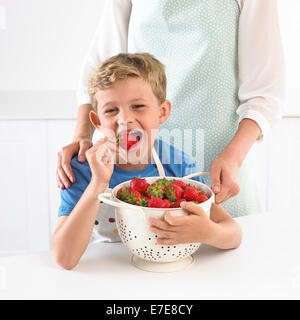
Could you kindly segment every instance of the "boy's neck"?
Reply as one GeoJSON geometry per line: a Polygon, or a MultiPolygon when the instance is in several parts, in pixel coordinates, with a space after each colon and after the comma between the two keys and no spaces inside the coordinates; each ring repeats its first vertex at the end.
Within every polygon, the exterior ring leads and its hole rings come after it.
{"type": "Polygon", "coordinates": [[[132,164],[128,163],[124,164],[116,163],[115,166],[123,170],[132,171],[137,171],[142,170],[148,166],[152,161],[152,155],[151,151],[148,155],[148,160],[138,164],[132,164]]]}
{"type": "Polygon", "coordinates": [[[123,170],[132,171],[137,171],[141,170],[145,168],[149,165],[149,163],[147,164],[115,164],[116,166],[117,167],[123,170]]]}

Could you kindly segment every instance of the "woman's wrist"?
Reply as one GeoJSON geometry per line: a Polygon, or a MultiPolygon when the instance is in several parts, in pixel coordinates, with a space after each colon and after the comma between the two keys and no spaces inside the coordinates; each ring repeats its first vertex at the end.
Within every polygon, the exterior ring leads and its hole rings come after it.
{"type": "Polygon", "coordinates": [[[85,104],[78,107],[77,120],[75,132],[74,136],[73,141],[76,141],[84,139],[91,141],[93,136],[94,130],[94,128],[89,118],[89,114],[93,107],[89,104],[85,104]]]}
{"type": "Polygon", "coordinates": [[[250,119],[245,118],[241,121],[238,129],[234,137],[231,141],[220,154],[219,157],[227,159],[230,161],[236,162],[236,163],[239,168],[242,164],[247,154],[258,137],[261,132],[260,128],[256,122],[250,119]]]}

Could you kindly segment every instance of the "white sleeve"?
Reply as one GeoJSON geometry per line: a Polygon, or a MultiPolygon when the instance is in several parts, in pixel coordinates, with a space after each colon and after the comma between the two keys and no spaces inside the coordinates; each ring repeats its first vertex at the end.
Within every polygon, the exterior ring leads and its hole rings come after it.
{"type": "Polygon", "coordinates": [[[239,24],[238,49],[239,67],[239,88],[238,95],[240,102],[237,112],[239,116],[239,122],[246,118],[254,120],[260,126],[261,132],[258,141],[267,133],[271,126],[275,124],[281,119],[283,106],[285,98],[285,65],[279,27],[279,22],[277,8],[277,0],[245,0],[241,2],[241,12],[239,24]]]}
{"type": "Polygon", "coordinates": [[[91,103],[91,102],[88,92],[88,81],[90,76],[94,70],[101,62],[110,57],[122,52],[127,52],[128,27],[131,13],[131,0],[106,0],[106,2],[101,17],[99,25],[93,38],[81,69],[79,81],[77,89],[77,97],[78,105],[87,104],[91,103]]]}

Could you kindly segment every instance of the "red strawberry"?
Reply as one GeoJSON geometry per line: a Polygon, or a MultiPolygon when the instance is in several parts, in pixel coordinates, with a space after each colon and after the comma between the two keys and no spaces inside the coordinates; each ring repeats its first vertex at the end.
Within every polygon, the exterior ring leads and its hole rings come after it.
{"type": "Polygon", "coordinates": [[[181,199],[176,200],[175,203],[174,202],[171,206],[171,208],[176,208],[180,207],[181,202],[186,202],[186,199],[181,198],[181,199]]]}
{"type": "Polygon", "coordinates": [[[145,179],[135,178],[130,181],[130,186],[131,190],[140,192],[141,193],[146,190],[149,185],[146,181],[145,179]]]}
{"type": "Polygon", "coordinates": [[[179,199],[181,198],[183,190],[182,189],[182,188],[176,185],[172,184],[172,185],[164,187],[163,190],[165,194],[165,197],[172,202],[174,202],[179,199]]]}
{"type": "Polygon", "coordinates": [[[125,201],[127,198],[129,194],[129,189],[126,187],[122,187],[124,188],[120,188],[117,193],[117,198],[123,201],[125,201]]]}
{"type": "Polygon", "coordinates": [[[127,198],[123,201],[127,201],[125,202],[132,204],[136,204],[138,200],[142,198],[142,195],[137,191],[133,191],[130,189],[129,188],[129,193],[127,198]]]}
{"type": "Polygon", "coordinates": [[[175,180],[172,184],[172,185],[176,185],[180,187],[184,190],[187,186],[188,185],[183,182],[184,181],[179,180],[175,180]]]}
{"type": "Polygon", "coordinates": [[[130,129],[129,131],[128,129],[127,133],[122,134],[118,139],[120,146],[124,149],[128,150],[135,144],[139,142],[139,137],[134,136],[129,134],[130,129]]]}
{"type": "Polygon", "coordinates": [[[163,203],[163,208],[170,208],[172,204],[168,199],[164,199],[163,201],[164,205],[163,203]]]}
{"type": "Polygon", "coordinates": [[[188,201],[194,201],[196,198],[198,194],[198,193],[197,189],[192,186],[188,186],[184,191],[183,194],[183,198],[187,200],[188,201]]]}
{"type": "Polygon", "coordinates": [[[163,187],[160,185],[156,183],[152,183],[154,184],[148,186],[146,192],[147,196],[151,198],[158,197],[162,199],[163,199],[164,195],[163,187]]]}
{"type": "Polygon", "coordinates": [[[208,200],[208,198],[203,192],[199,192],[196,198],[195,197],[195,201],[198,201],[196,202],[201,203],[207,200],[208,200]]]}
{"type": "Polygon", "coordinates": [[[147,207],[149,202],[150,198],[141,197],[143,198],[139,198],[136,203],[136,205],[140,206],[147,207]]]}
{"type": "Polygon", "coordinates": [[[163,208],[164,204],[163,198],[162,200],[160,197],[153,197],[153,198],[149,200],[148,205],[148,207],[159,208],[163,208]]]}

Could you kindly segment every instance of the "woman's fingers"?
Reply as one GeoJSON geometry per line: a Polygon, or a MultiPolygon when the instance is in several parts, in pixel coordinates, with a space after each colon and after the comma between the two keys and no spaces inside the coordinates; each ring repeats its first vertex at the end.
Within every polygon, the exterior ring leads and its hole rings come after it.
{"type": "Polygon", "coordinates": [[[73,154],[72,150],[63,148],[61,155],[61,167],[64,173],[64,176],[66,176],[69,182],[70,184],[70,182],[74,183],[75,181],[75,176],[73,172],[70,164],[71,162],[71,160],[74,154],[73,154]]]}
{"type": "Polygon", "coordinates": [[[59,187],[63,189],[64,188],[69,188],[70,186],[70,182],[65,172],[62,167],[61,162],[62,161],[61,154],[59,154],[58,157],[58,162],[56,172],[57,182],[59,187]]]}
{"type": "Polygon", "coordinates": [[[89,140],[82,140],[79,142],[79,146],[78,159],[81,163],[82,162],[86,161],[86,152],[92,145],[91,141],[89,140]]]}
{"type": "Polygon", "coordinates": [[[58,153],[58,159],[57,168],[56,172],[58,177],[57,178],[58,182],[63,183],[66,188],[69,188],[71,185],[71,181],[75,183],[75,177],[73,172],[72,171],[70,163],[73,156],[78,153],[79,149],[79,144],[77,143],[72,143],[68,145],[63,147],[58,153]]]}
{"type": "Polygon", "coordinates": [[[220,193],[216,194],[215,198],[215,202],[218,204],[224,202],[239,193],[240,189],[238,181],[236,181],[228,177],[227,180],[223,180],[228,182],[226,184],[222,184],[220,193]]]}
{"type": "Polygon", "coordinates": [[[221,190],[221,177],[222,169],[220,164],[218,161],[214,160],[211,165],[210,171],[211,179],[212,189],[214,193],[219,193],[221,190]]]}

